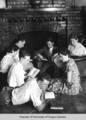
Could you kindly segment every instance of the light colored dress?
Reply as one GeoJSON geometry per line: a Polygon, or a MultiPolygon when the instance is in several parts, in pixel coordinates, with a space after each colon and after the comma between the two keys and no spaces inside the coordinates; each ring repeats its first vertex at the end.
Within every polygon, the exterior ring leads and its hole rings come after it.
{"type": "Polygon", "coordinates": [[[78,56],[82,56],[86,55],[86,49],[82,44],[78,42],[75,47],[73,45],[69,45],[68,48],[69,52],[70,50],[71,55],[78,56]]]}
{"type": "Polygon", "coordinates": [[[0,70],[2,73],[6,73],[11,65],[12,65],[14,61],[13,58],[12,53],[7,53],[2,59],[0,63],[0,70]]]}
{"type": "Polygon", "coordinates": [[[6,53],[6,55],[1,59],[0,64],[0,72],[4,73],[8,72],[9,69],[12,65],[14,63],[18,61],[19,61],[19,51],[17,51],[13,53],[8,53],[10,52],[6,53]],[[16,54],[15,55],[15,53],[16,53],[16,54]]]}
{"type": "Polygon", "coordinates": [[[24,82],[25,74],[26,74],[23,68],[23,67],[20,62],[16,62],[18,63],[14,63],[11,67],[8,73],[8,74],[7,80],[9,87],[13,87],[13,88],[21,86],[21,85],[25,83],[24,82]]]}
{"type": "Polygon", "coordinates": [[[67,66],[66,70],[67,74],[70,70],[72,72],[71,77],[71,79],[72,85],[69,89],[65,83],[64,86],[62,93],[65,94],[71,95],[75,95],[79,94],[79,93],[82,89],[80,83],[80,76],[78,68],[76,64],[73,59],[71,59],[67,62],[67,66]]]}
{"type": "Polygon", "coordinates": [[[42,91],[39,86],[36,79],[35,78],[30,80],[29,80],[24,84],[20,87],[18,88],[14,88],[12,92],[12,101],[13,105],[17,105],[27,103],[25,102],[32,101],[33,102],[33,106],[36,107],[41,105],[43,101],[41,99],[42,91]]]}

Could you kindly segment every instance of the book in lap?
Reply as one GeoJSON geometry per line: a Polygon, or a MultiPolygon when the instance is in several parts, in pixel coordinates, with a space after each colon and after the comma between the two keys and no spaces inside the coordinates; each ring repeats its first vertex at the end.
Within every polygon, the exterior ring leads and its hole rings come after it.
{"type": "Polygon", "coordinates": [[[34,67],[35,68],[32,68],[30,72],[29,71],[28,76],[34,78],[39,74],[40,70],[34,67]]]}

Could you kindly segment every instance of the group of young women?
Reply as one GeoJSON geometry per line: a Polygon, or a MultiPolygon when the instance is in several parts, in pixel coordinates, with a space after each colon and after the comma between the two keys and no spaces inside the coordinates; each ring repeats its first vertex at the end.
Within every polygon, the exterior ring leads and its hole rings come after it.
{"type": "Polygon", "coordinates": [[[38,111],[42,111],[45,107],[47,103],[46,98],[45,100],[45,95],[47,91],[51,91],[55,93],[59,93],[59,86],[60,88],[61,87],[62,88],[60,92],[62,94],[72,95],[76,95],[80,93],[82,90],[80,78],[80,74],[77,66],[75,62],[71,57],[72,55],[81,56],[86,55],[86,48],[79,43],[78,43],[78,39],[74,36],[69,40],[71,40],[70,45],[69,43],[68,49],[59,50],[54,46],[54,42],[50,39],[46,42],[48,46],[36,52],[34,59],[35,58],[40,58],[41,60],[41,65],[38,64],[36,67],[40,70],[39,74],[34,79],[32,76],[28,76],[28,72],[30,72],[35,66],[33,60],[28,52],[24,47],[24,46],[26,42],[25,40],[20,40],[16,42],[14,46],[10,49],[8,51],[5,56],[1,59],[0,66],[0,72],[4,75],[2,76],[6,75],[5,80],[7,83],[6,85],[10,88],[11,92],[11,97],[10,101],[11,101],[13,105],[16,105],[25,103],[31,100],[32,101],[34,106],[38,111]],[[54,75],[57,74],[56,71],[58,67],[58,58],[63,63],[64,63],[61,69],[64,67],[64,72],[65,74],[64,79],[62,76],[61,81],[58,77],[54,82],[54,75]],[[43,60],[46,61],[44,66],[43,60]],[[79,44],[79,52],[78,50],[78,46],[79,44]],[[53,70],[54,72],[55,70],[55,74],[54,74],[53,70]],[[60,86],[58,85],[60,82],[60,86]],[[45,66],[44,68],[42,67],[45,66]],[[52,74],[53,71],[53,75],[52,74]],[[7,76],[7,80],[6,78],[7,76]]]}

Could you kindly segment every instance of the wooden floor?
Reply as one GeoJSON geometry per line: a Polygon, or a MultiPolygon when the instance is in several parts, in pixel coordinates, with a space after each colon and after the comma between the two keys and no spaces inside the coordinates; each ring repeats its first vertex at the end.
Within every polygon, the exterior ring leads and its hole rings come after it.
{"type": "MultiPolygon", "coordinates": [[[[72,96],[62,95],[58,94],[60,95],[57,95],[55,100],[51,100],[50,103],[43,112],[39,112],[41,113],[61,113],[61,114],[65,113],[69,114],[70,113],[86,113],[86,78],[84,78],[81,80],[81,84],[83,88],[83,92],[76,96],[72,96]],[[58,109],[55,110],[54,108],[52,111],[51,107],[58,107],[58,109]],[[60,107],[63,107],[63,110],[59,110],[59,106],[60,107]]],[[[7,114],[8,113],[17,114],[21,113],[19,114],[23,113],[25,114],[29,113],[34,114],[34,113],[38,114],[40,113],[33,107],[31,102],[26,103],[26,104],[15,106],[9,105],[5,105],[3,100],[1,96],[0,97],[0,111],[1,115],[3,113],[7,114]]]]}

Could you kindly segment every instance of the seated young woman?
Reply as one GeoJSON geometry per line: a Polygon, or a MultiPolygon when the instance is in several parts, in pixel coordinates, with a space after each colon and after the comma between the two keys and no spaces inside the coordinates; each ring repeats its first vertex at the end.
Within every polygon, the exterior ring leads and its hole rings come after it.
{"type": "Polygon", "coordinates": [[[60,52],[60,58],[63,62],[65,66],[64,69],[65,67],[64,71],[65,69],[66,77],[64,79],[62,78],[64,80],[58,81],[58,80],[54,82],[51,86],[51,90],[55,92],[58,92],[58,86],[61,91],[59,91],[63,94],[71,95],[75,95],[79,94],[82,90],[82,89],[80,81],[80,74],[77,66],[75,62],[72,58],[70,58],[67,50],[63,50],[61,51],[60,52]]]}
{"type": "Polygon", "coordinates": [[[20,58],[18,62],[12,66],[12,67],[9,72],[8,77],[8,83],[9,87],[11,87],[12,88],[11,99],[13,105],[18,105],[23,104],[29,101],[32,101],[33,105],[38,111],[42,111],[45,107],[47,103],[44,96],[45,96],[45,92],[47,88],[48,84],[45,85],[46,80],[43,79],[43,81],[39,80],[41,79],[33,78],[33,76],[29,76],[27,77],[26,71],[29,70],[30,70],[34,67],[31,62],[30,55],[22,48],[19,53],[19,58],[20,58]],[[27,80],[24,79],[28,78],[27,79],[27,80]]]}
{"type": "Polygon", "coordinates": [[[54,42],[53,38],[49,38],[46,42],[46,46],[41,49],[37,51],[36,50],[35,57],[37,61],[37,66],[40,70],[41,74],[45,74],[47,72],[50,76],[51,78],[55,77],[53,78],[57,77],[57,74],[56,73],[57,71],[59,76],[59,70],[60,72],[58,65],[55,64],[54,59],[56,55],[57,55],[59,50],[58,47],[55,46],[55,40],[54,42]]]}
{"type": "Polygon", "coordinates": [[[47,81],[47,84],[45,84],[47,80],[44,79],[42,80],[35,78],[28,78],[28,80],[21,86],[17,88],[14,88],[12,92],[12,104],[14,105],[18,105],[23,104],[27,102],[32,101],[33,105],[38,111],[42,111],[46,106],[47,105],[47,101],[45,99],[45,92],[47,88],[48,83],[47,81]]]}
{"type": "Polygon", "coordinates": [[[11,67],[8,73],[8,79],[7,77],[8,86],[14,88],[22,85],[23,84],[24,84],[25,75],[28,69],[32,68],[33,66],[32,62],[30,61],[32,61],[30,55],[25,49],[26,48],[21,48],[21,50],[19,52],[19,61],[15,62],[11,67]]]}
{"type": "Polygon", "coordinates": [[[86,49],[79,41],[79,39],[77,35],[75,34],[71,36],[69,46],[68,44],[68,49],[70,53],[71,56],[85,56],[86,54],[86,49]]]}
{"type": "Polygon", "coordinates": [[[1,89],[5,86],[7,85],[7,75],[9,70],[11,66],[19,60],[18,51],[17,47],[15,45],[13,48],[9,48],[6,52],[6,53],[2,59],[1,58],[0,65],[0,76],[1,80],[0,81],[0,87],[1,89]]]}

